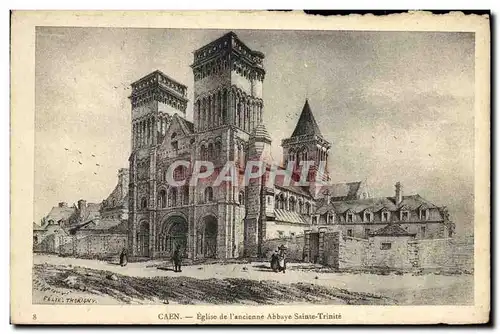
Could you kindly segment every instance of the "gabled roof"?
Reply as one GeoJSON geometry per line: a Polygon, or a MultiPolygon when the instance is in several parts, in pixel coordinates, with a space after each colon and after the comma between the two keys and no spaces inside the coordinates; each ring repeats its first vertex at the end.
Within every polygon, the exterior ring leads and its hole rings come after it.
{"type": "Polygon", "coordinates": [[[295,137],[303,135],[317,135],[322,137],[322,135],[315,119],[312,112],[307,99],[306,100],[303,109],[296,126],[294,131],[291,137],[295,137]]]}
{"type": "Polygon", "coordinates": [[[57,206],[52,208],[48,215],[45,217],[45,221],[48,222],[51,220],[56,223],[61,220],[69,220],[71,217],[76,211],[74,207],[61,207],[57,206]]]}
{"type": "Polygon", "coordinates": [[[415,233],[410,233],[403,229],[397,224],[389,224],[383,228],[376,231],[372,233],[369,234],[372,236],[414,236],[417,234],[415,233]]]}

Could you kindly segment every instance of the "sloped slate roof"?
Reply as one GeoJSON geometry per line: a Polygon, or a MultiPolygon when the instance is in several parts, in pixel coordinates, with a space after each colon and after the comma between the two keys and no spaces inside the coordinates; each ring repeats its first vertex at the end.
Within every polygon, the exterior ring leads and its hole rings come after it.
{"type": "Polygon", "coordinates": [[[278,221],[291,223],[302,224],[309,224],[305,217],[298,213],[297,212],[289,211],[281,209],[276,209],[274,210],[275,216],[275,220],[278,221]]]}
{"type": "MultiPolygon", "coordinates": [[[[437,209],[438,207],[417,194],[416,195],[404,196],[401,203],[397,206],[394,197],[383,197],[342,201],[333,201],[329,203],[325,203],[325,198],[318,202],[318,206],[315,212],[317,214],[323,214],[331,210],[335,211],[337,213],[344,213],[348,210],[359,213],[369,208],[373,212],[377,212],[385,208],[386,210],[393,211],[397,211],[404,206],[411,211],[417,210],[423,206],[430,209],[437,209]]],[[[438,210],[433,210],[430,217],[434,220],[441,220],[442,218],[438,210]]]]}
{"type": "Polygon", "coordinates": [[[397,224],[390,224],[372,233],[369,234],[372,236],[414,236],[417,234],[415,233],[410,233],[403,229],[397,224]]]}
{"type": "Polygon", "coordinates": [[[93,226],[91,226],[87,229],[98,230],[108,230],[116,227],[125,222],[125,223],[127,222],[119,219],[107,218],[101,220],[93,226]]]}
{"type": "Polygon", "coordinates": [[[53,207],[49,213],[45,218],[47,222],[51,220],[55,222],[57,222],[61,220],[69,220],[69,219],[75,212],[76,211],[74,207],[63,207],[55,206],[57,207],[53,207]]]}
{"type": "Polygon", "coordinates": [[[359,190],[361,186],[362,181],[355,181],[357,182],[339,183],[323,186],[320,193],[324,198],[326,190],[330,193],[330,197],[334,198],[338,198],[355,199],[359,190]]]}
{"type": "MultiPolygon", "coordinates": [[[[288,186],[277,184],[276,185],[276,180],[275,183],[275,187],[279,189],[280,188],[284,190],[304,196],[309,197],[311,197],[310,193],[302,187],[300,186],[288,186]]],[[[275,178],[278,179],[278,176],[275,178]]]]}
{"type": "Polygon", "coordinates": [[[306,101],[294,131],[291,137],[295,137],[303,135],[317,135],[323,137],[320,130],[314,117],[307,99],[306,101]]]}

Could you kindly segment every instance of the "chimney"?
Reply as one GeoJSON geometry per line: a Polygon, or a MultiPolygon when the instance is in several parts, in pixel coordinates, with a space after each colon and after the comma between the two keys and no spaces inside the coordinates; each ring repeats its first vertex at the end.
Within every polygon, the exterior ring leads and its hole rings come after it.
{"type": "Polygon", "coordinates": [[[81,212],[82,208],[84,210],[86,207],[86,200],[80,199],[78,202],[78,208],[81,212]]]}
{"type": "Polygon", "coordinates": [[[59,202],[58,205],[60,208],[64,208],[68,207],[68,204],[65,202],[59,202]]]}
{"type": "Polygon", "coordinates": [[[402,201],[403,197],[402,192],[402,186],[400,182],[397,182],[395,185],[395,197],[396,205],[399,205],[402,201]]]}
{"type": "Polygon", "coordinates": [[[326,204],[329,204],[331,199],[331,194],[329,190],[330,189],[326,189],[324,192],[326,204]]]}

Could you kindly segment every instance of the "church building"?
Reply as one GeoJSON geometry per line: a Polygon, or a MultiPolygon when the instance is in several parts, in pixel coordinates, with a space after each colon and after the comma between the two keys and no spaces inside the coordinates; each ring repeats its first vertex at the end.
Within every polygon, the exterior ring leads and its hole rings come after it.
{"type": "MultiPolygon", "coordinates": [[[[443,221],[433,211],[440,212],[434,205],[417,206],[415,198],[402,197],[401,201],[385,201],[371,200],[370,192],[364,181],[331,185],[328,170],[330,144],[322,135],[308,101],[304,105],[295,129],[290,137],[282,140],[284,166],[275,166],[270,153],[272,139],[263,123],[264,103],[262,90],[266,74],[264,67],[264,54],[245,45],[236,34],[230,32],[195,51],[192,69],[194,78],[193,121],[186,119],[188,99],[186,86],[158,70],[151,73],[133,83],[131,96],[132,118],[131,154],[129,160],[128,219],[128,245],[131,256],[149,258],[169,258],[176,247],[180,247],[188,259],[253,257],[260,255],[263,243],[269,239],[289,237],[303,234],[313,226],[344,221],[354,226],[365,212],[373,212],[378,223],[388,223],[376,210],[396,211],[405,204],[411,216],[414,209],[429,213],[433,223],[443,221]],[[213,186],[210,178],[194,186],[189,185],[196,161],[211,161],[218,172],[229,162],[234,163],[239,178],[243,177],[248,161],[263,161],[266,169],[262,177],[244,185],[234,182],[213,186]],[[291,178],[297,182],[300,177],[299,165],[304,161],[315,161],[307,173],[307,180],[321,180],[305,186],[286,184],[283,172],[290,163],[292,167],[291,178]],[[187,181],[183,186],[175,186],[170,182],[169,167],[177,164],[172,176],[175,181],[187,181]],[[271,184],[267,182],[275,168],[282,172],[271,184]],[[190,167],[179,161],[190,162],[190,167]]],[[[352,233],[357,234],[357,229],[352,227],[352,233]]]]}

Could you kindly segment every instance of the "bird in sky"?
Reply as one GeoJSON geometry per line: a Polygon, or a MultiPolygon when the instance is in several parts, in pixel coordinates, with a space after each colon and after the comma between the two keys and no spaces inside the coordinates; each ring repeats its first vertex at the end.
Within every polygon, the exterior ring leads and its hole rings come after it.
{"type": "Polygon", "coordinates": [[[375,138],[372,134],[372,139],[376,139],[375,138]]]}
{"type": "Polygon", "coordinates": [[[93,155],[92,153],[92,157],[95,157],[94,153],[93,155]]]}
{"type": "Polygon", "coordinates": [[[69,151],[69,149],[67,148],[64,149],[67,151],[69,151]]]}
{"type": "Polygon", "coordinates": [[[78,150],[78,153],[81,154],[82,154],[82,152],[78,150]]]}
{"type": "Polygon", "coordinates": [[[101,165],[96,163],[96,166],[100,166],[101,165]]]}
{"type": "Polygon", "coordinates": [[[396,139],[398,138],[396,136],[392,136],[396,139]]]}
{"type": "Polygon", "coordinates": [[[78,161],[79,164],[82,165],[83,165],[82,162],[78,161]]]}

